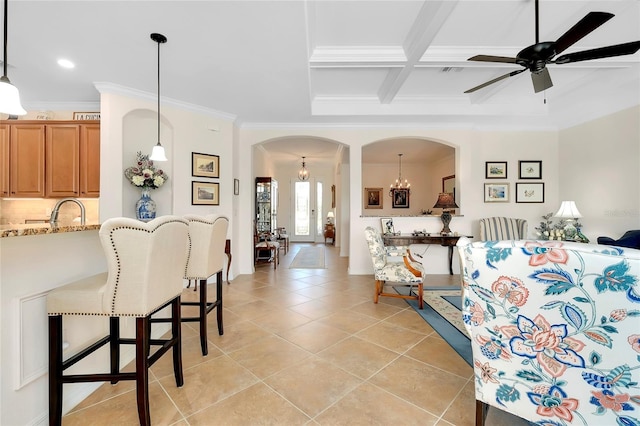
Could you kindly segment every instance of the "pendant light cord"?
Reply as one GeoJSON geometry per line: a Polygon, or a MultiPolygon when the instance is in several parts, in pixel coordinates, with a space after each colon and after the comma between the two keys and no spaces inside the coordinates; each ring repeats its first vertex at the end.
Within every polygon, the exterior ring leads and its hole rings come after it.
{"type": "Polygon", "coordinates": [[[161,42],[159,39],[157,42],[158,49],[158,53],[157,58],[158,56],[157,75],[157,94],[158,98],[157,103],[157,125],[158,145],[160,142],[160,119],[161,115],[160,110],[160,46],[161,42]]]}
{"type": "Polygon", "coordinates": [[[8,12],[7,14],[8,8],[8,0],[5,0],[4,3],[4,50],[3,55],[4,53],[3,60],[3,76],[6,77],[7,75],[7,48],[8,28],[8,12]]]}

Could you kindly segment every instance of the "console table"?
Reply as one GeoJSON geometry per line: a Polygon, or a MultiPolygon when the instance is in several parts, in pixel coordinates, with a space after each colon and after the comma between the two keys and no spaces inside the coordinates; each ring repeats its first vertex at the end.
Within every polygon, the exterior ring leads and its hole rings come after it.
{"type": "MultiPolygon", "coordinates": [[[[463,236],[455,236],[451,235],[449,236],[437,234],[415,236],[410,234],[403,234],[399,235],[383,235],[384,246],[408,246],[412,244],[420,244],[439,245],[448,247],[448,259],[450,274],[453,275],[452,263],[453,255],[453,250],[458,241],[463,236]]],[[[469,238],[474,238],[471,236],[466,236],[469,238]]]]}

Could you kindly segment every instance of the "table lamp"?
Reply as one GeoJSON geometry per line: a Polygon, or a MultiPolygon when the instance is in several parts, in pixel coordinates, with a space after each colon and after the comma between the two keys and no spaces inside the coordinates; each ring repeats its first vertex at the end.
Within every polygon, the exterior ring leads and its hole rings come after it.
{"type": "Polygon", "coordinates": [[[440,193],[437,201],[433,208],[442,208],[443,210],[441,215],[441,219],[443,224],[443,229],[441,230],[441,234],[450,234],[451,232],[449,225],[452,217],[450,212],[445,209],[454,209],[458,208],[457,204],[456,204],[452,193],[440,193]]]}
{"type": "Polygon", "coordinates": [[[566,224],[564,228],[565,239],[574,239],[577,234],[577,230],[571,222],[575,219],[583,217],[578,210],[574,201],[562,201],[561,205],[559,209],[554,216],[566,220],[566,224]]]}
{"type": "Polygon", "coordinates": [[[330,210],[327,214],[327,223],[332,224],[333,222],[334,217],[335,217],[333,212],[331,211],[330,210]]]}

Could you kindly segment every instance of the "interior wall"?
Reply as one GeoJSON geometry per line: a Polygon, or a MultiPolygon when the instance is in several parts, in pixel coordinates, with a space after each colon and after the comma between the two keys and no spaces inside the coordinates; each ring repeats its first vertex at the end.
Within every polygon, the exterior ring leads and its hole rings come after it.
{"type": "Polygon", "coordinates": [[[561,200],[574,200],[583,217],[579,220],[584,226],[583,231],[595,243],[597,236],[609,236],[617,239],[628,230],[640,228],[640,105],[580,125],[560,131],[559,160],[560,170],[559,177],[562,184],[560,194],[561,200]]]}

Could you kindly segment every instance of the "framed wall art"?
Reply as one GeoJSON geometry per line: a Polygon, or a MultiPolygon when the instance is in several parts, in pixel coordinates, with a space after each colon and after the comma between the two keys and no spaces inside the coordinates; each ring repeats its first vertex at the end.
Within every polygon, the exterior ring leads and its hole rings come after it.
{"type": "Polygon", "coordinates": [[[519,161],[519,179],[542,179],[542,170],[541,172],[542,165],[542,161],[519,161]]]}
{"type": "Polygon", "coordinates": [[[410,196],[409,189],[405,188],[394,188],[392,195],[392,208],[409,208],[410,196]]]}
{"type": "MultiPolygon", "coordinates": [[[[383,209],[383,188],[365,188],[364,195],[364,203],[365,209],[383,209]]],[[[332,198],[335,196],[335,192],[333,192],[332,198]]]]}
{"type": "Polygon", "coordinates": [[[516,183],[516,203],[544,203],[544,183],[540,182],[541,183],[516,183]]]}
{"type": "Polygon", "coordinates": [[[381,218],[381,225],[382,233],[385,234],[393,234],[395,233],[394,228],[393,219],[391,218],[381,218]]]}
{"type": "Polygon", "coordinates": [[[484,203],[493,202],[509,202],[509,183],[484,183],[484,203]]]}
{"type": "Polygon", "coordinates": [[[200,177],[219,178],[220,175],[219,170],[219,156],[207,154],[192,152],[192,177],[200,177]]]}
{"type": "Polygon", "coordinates": [[[192,181],[192,205],[219,205],[219,183],[206,182],[192,181]]]}
{"type": "Polygon", "coordinates": [[[497,161],[492,161],[490,162],[485,162],[485,179],[507,179],[507,162],[497,161]]]}

